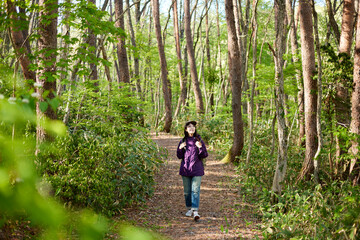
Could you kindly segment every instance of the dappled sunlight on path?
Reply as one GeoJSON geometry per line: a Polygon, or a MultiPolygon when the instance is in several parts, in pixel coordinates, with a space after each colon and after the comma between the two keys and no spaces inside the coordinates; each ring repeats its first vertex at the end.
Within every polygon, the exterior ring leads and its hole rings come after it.
{"type": "Polygon", "coordinates": [[[181,138],[167,134],[162,133],[157,135],[152,134],[152,138],[158,145],[167,149],[169,154],[162,168],[160,169],[155,178],[156,184],[154,195],[141,208],[129,209],[125,213],[130,221],[140,226],[145,227],[161,234],[171,239],[254,239],[259,233],[256,226],[256,220],[250,210],[253,207],[242,202],[239,194],[236,188],[232,187],[232,182],[235,175],[234,167],[230,164],[225,165],[215,160],[215,156],[210,152],[206,162],[205,175],[202,179],[199,211],[201,218],[199,222],[195,222],[192,218],[185,217],[186,208],[185,208],[181,176],[178,173],[180,164],[180,160],[176,158],[176,149],[181,138]]]}

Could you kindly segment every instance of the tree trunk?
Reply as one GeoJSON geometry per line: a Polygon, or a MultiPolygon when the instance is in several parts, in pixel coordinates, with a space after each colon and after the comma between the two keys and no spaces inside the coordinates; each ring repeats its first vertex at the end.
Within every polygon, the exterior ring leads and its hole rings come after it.
{"type": "Polygon", "coordinates": [[[249,143],[247,155],[246,160],[247,165],[250,161],[251,152],[253,144],[254,135],[253,131],[254,119],[254,100],[256,81],[256,76],[257,54],[257,32],[258,28],[257,21],[257,8],[258,0],[257,0],[253,2],[253,8],[252,25],[253,31],[252,36],[253,44],[252,49],[253,47],[252,72],[251,91],[250,95],[249,106],[249,143]]]}
{"type": "MultiPolygon", "coordinates": [[[[127,11],[128,15],[128,20],[130,33],[131,41],[133,47],[133,51],[134,67],[134,76],[136,87],[136,88],[139,98],[143,99],[140,80],[140,67],[138,54],[137,45],[135,37],[135,33],[131,18],[131,14],[130,11],[127,11]]],[[[136,15],[136,19],[138,19],[139,12],[139,6],[138,8],[139,3],[138,2],[136,9],[135,7],[136,15]]],[[[127,0],[127,5],[130,6],[129,0],[127,0]]],[[[136,26],[137,28],[137,23],[136,26]]]]}
{"type": "Polygon", "coordinates": [[[40,8],[39,17],[39,27],[38,32],[39,36],[38,43],[38,48],[40,53],[38,57],[38,70],[36,76],[36,82],[40,87],[35,88],[39,98],[36,104],[36,110],[39,121],[37,128],[37,141],[41,142],[47,139],[50,139],[48,134],[44,130],[42,125],[45,117],[52,119],[57,119],[57,115],[55,106],[49,104],[51,100],[55,98],[56,90],[56,60],[57,38],[57,22],[58,0],[40,0],[39,3],[40,8]],[[42,94],[48,92],[46,99],[42,94]]]}
{"type": "Polygon", "coordinates": [[[350,54],[353,37],[354,21],[355,6],[354,8],[354,0],[344,0],[343,14],[342,19],[341,33],[340,37],[339,52],[342,53],[347,53],[349,56],[350,54]]]}
{"type": "MultiPolygon", "coordinates": [[[[358,137],[352,141],[352,148],[351,148],[353,156],[350,167],[349,172],[354,184],[358,184],[360,176],[360,169],[358,157],[359,149],[359,145],[360,125],[360,16],[360,12],[358,7],[358,16],[356,30],[356,41],[354,57],[354,68],[353,83],[354,89],[352,95],[351,103],[352,103],[351,113],[352,121],[351,119],[350,131],[358,137]]],[[[360,7],[360,1],[359,4],[360,7]]]]}
{"type": "Polygon", "coordinates": [[[306,138],[305,145],[306,149],[304,162],[300,173],[297,180],[309,179],[314,170],[314,158],[317,148],[317,134],[316,121],[317,99],[317,83],[315,78],[314,80],[315,68],[315,61],[314,38],[313,31],[312,10],[310,0],[300,0],[299,4],[300,20],[301,48],[302,58],[304,89],[305,124],[305,132],[306,138]]]}
{"type": "Polygon", "coordinates": [[[218,62],[219,66],[220,76],[221,87],[219,97],[216,106],[217,107],[219,100],[220,102],[221,93],[222,91],[223,95],[223,105],[226,106],[227,104],[226,88],[225,79],[223,76],[222,62],[221,55],[221,40],[220,33],[219,6],[218,0],[216,0],[216,10],[217,28],[217,39],[218,57],[216,58],[218,62]]]}
{"type": "MultiPolygon", "coordinates": [[[[98,80],[98,72],[96,63],[95,63],[97,55],[97,38],[95,34],[94,35],[94,31],[89,28],[88,30],[89,36],[88,34],[89,42],[89,47],[93,50],[89,50],[91,51],[91,56],[90,69],[91,71],[90,76],[90,80],[92,80],[95,88],[95,92],[97,92],[99,91],[98,86],[99,84],[97,80],[98,80]]],[[[88,0],[89,2],[89,4],[93,4],[95,7],[96,9],[96,0],[88,0]]]]}
{"type": "MultiPolygon", "coordinates": [[[[336,93],[334,101],[335,105],[336,120],[339,127],[343,127],[348,128],[350,124],[350,95],[348,91],[348,87],[346,85],[346,80],[340,79],[336,82],[336,93]]],[[[346,57],[350,57],[350,53],[352,42],[353,34],[354,12],[354,0],[345,0],[343,10],[342,23],[341,32],[339,48],[339,54],[343,53],[346,57]]],[[[341,158],[342,155],[347,153],[349,145],[348,147],[346,138],[342,137],[342,135],[336,135],[336,148],[337,168],[340,172],[338,174],[342,175],[343,173],[342,169],[346,169],[346,164],[341,158]]],[[[340,176],[345,179],[347,176],[340,176]]]]}
{"type": "Polygon", "coordinates": [[[284,61],[283,56],[285,52],[286,44],[286,7],[285,0],[279,0],[274,2],[275,4],[274,10],[275,20],[275,34],[276,34],[274,55],[275,67],[275,96],[276,114],[278,130],[278,139],[279,143],[278,148],[277,163],[272,187],[272,191],[277,194],[281,194],[281,184],[285,177],[287,166],[287,154],[288,144],[287,139],[288,133],[288,129],[286,125],[285,114],[285,108],[284,77],[283,73],[284,61]]]}
{"type": "Polygon", "coordinates": [[[181,52],[180,39],[179,26],[178,19],[177,0],[174,0],[173,7],[173,11],[174,31],[175,41],[177,57],[178,63],[177,64],[180,83],[180,85],[181,93],[178,101],[176,110],[174,116],[174,118],[176,118],[181,108],[185,106],[187,91],[187,81],[186,77],[183,76],[182,61],[181,52]]]}
{"type": "Polygon", "coordinates": [[[186,45],[187,45],[188,59],[189,60],[191,76],[193,89],[194,91],[196,107],[196,110],[198,114],[202,114],[204,113],[204,109],[202,95],[199,84],[196,65],[195,56],[192,37],[191,29],[190,25],[191,21],[190,10],[190,0],[184,0],[184,5],[185,23],[186,45]]]}
{"type": "Polygon", "coordinates": [[[240,66],[242,65],[240,53],[236,31],[234,15],[234,8],[232,0],[225,0],[225,9],[227,26],[228,36],[228,48],[229,70],[229,80],[231,84],[232,88],[232,105],[233,117],[234,139],[233,144],[227,156],[222,161],[235,161],[236,157],[240,156],[243,149],[244,143],[244,133],[242,116],[241,107],[242,104],[241,99],[241,70],[240,66]]]}
{"type": "MultiPolygon", "coordinates": [[[[64,19],[66,23],[63,25],[62,30],[62,42],[61,46],[63,50],[62,53],[60,62],[61,61],[67,61],[68,55],[68,51],[69,45],[68,41],[64,40],[67,38],[70,38],[70,26],[68,22],[67,23],[70,14],[70,10],[69,7],[65,7],[64,12],[64,19]]],[[[66,67],[62,67],[58,86],[57,87],[57,95],[61,97],[62,91],[66,89],[66,85],[65,84],[63,85],[61,80],[66,79],[67,74],[68,75],[66,67]]],[[[71,4],[71,0],[66,0],[65,3],[70,6],[71,4]]]]}
{"type": "Polygon", "coordinates": [[[322,91],[322,63],[320,46],[320,42],[318,26],[318,17],[317,13],[315,9],[315,4],[314,0],[312,2],[314,25],[314,26],[316,45],[317,60],[318,72],[317,83],[318,91],[317,102],[316,121],[317,129],[318,147],[316,153],[314,157],[314,176],[316,183],[320,182],[319,176],[320,162],[320,155],[323,143],[322,142],[322,134],[321,119],[322,91]]]}
{"type": "Polygon", "coordinates": [[[166,132],[170,132],[170,130],[172,122],[172,113],[171,98],[172,100],[171,93],[171,87],[170,82],[168,78],[167,62],[166,61],[164,48],[162,40],[160,21],[159,12],[159,0],[152,0],[152,1],[154,24],[156,34],[158,45],[160,59],[161,69],[162,87],[164,96],[165,106],[165,118],[164,131],[166,132]]]}
{"type": "Polygon", "coordinates": [[[18,15],[16,10],[15,1],[7,0],[6,3],[7,13],[11,21],[10,26],[11,38],[15,54],[21,66],[24,77],[29,88],[33,88],[33,84],[36,80],[36,75],[34,71],[30,70],[30,66],[31,62],[29,58],[29,50],[25,47],[28,40],[24,38],[23,32],[15,26],[19,23],[18,15]]]}
{"type": "MultiPolygon", "coordinates": [[[[206,10],[205,21],[206,40],[206,47],[207,65],[207,72],[209,72],[211,68],[211,59],[210,48],[209,33],[210,29],[209,22],[209,8],[210,8],[208,0],[205,1],[207,12],[206,10]]],[[[215,82],[211,81],[209,83],[209,102],[210,110],[213,114],[214,108],[214,93],[213,91],[214,87],[214,83],[215,82]]]]}
{"type": "MultiPolygon", "coordinates": [[[[127,56],[127,52],[125,46],[125,40],[124,36],[119,36],[121,37],[118,37],[117,49],[117,53],[119,66],[119,71],[120,77],[119,75],[120,82],[125,83],[130,83],[130,76],[128,62],[127,56]]],[[[115,26],[124,30],[124,23],[123,4],[123,0],[114,0],[115,10],[115,26]]]]}
{"type": "Polygon", "coordinates": [[[329,20],[329,24],[333,31],[334,36],[337,44],[338,43],[340,42],[340,34],[338,26],[334,16],[334,12],[331,4],[331,0],[326,0],[327,13],[328,13],[329,20]]]}
{"type": "MultiPolygon", "coordinates": [[[[305,146],[304,135],[305,137],[305,127],[304,120],[305,122],[304,113],[304,89],[303,85],[301,71],[296,69],[296,73],[295,77],[297,82],[298,92],[297,96],[298,112],[299,128],[298,145],[301,146],[305,146]]],[[[295,63],[299,62],[299,58],[297,57],[298,51],[297,31],[295,19],[294,14],[294,9],[292,6],[291,0],[286,0],[288,24],[289,22],[290,26],[290,35],[291,43],[292,61],[295,63]]]]}

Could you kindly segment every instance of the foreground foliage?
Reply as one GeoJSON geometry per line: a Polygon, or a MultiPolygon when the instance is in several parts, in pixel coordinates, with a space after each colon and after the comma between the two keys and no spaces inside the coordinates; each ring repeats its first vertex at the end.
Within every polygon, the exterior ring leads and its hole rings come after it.
{"type": "MultiPolygon", "coordinates": [[[[144,128],[136,127],[134,121],[140,115],[135,110],[126,115],[117,108],[118,118],[110,109],[86,105],[94,100],[93,96],[89,95],[88,101],[82,101],[86,110],[80,113],[84,116],[91,113],[91,117],[78,118],[76,114],[71,118],[70,124],[66,126],[60,121],[45,120],[43,125],[54,141],[36,145],[35,134],[37,120],[34,107],[36,100],[25,91],[16,98],[7,96],[7,91],[0,95],[0,239],[18,235],[19,238],[62,239],[72,238],[91,239],[101,239],[119,235],[132,239],[155,239],[153,235],[134,228],[126,227],[122,224],[114,229],[108,228],[112,225],[107,218],[99,213],[109,216],[120,213],[124,206],[142,201],[148,195],[152,193],[153,175],[161,161],[161,156],[158,149],[148,136],[144,128]],[[63,203],[72,209],[62,207],[63,203]]],[[[117,92],[118,96],[113,98],[112,106],[125,109],[134,108],[125,102],[118,102],[123,95],[117,92]]],[[[108,98],[104,98],[104,103],[108,104],[108,98]]],[[[129,94],[125,89],[123,94],[129,94]]]]}

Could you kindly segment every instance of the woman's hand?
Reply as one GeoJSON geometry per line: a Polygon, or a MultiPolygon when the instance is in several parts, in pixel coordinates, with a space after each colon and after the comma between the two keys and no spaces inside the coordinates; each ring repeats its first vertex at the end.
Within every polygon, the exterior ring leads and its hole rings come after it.
{"type": "Polygon", "coordinates": [[[186,142],[184,142],[180,144],[179,149],[184,149],[182,148],[186,147],[186,142]]]}
{"type": "Polygon", "coordinates": [[[199,148],[203,147],[202,146],[202,143],[199,141],[198,141],[194,144],[199,148]]]}

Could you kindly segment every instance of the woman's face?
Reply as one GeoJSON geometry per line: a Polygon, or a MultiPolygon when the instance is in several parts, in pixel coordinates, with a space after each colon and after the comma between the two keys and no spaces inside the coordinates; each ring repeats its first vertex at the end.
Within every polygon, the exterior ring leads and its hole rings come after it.
{"type": "Polygon", "coordinates": [[[195,132],[196,129],[194,125],[193,124],[189,124],[186,128],[186,133],[187,131],[189,135],[192,136],[195,132]]]}

